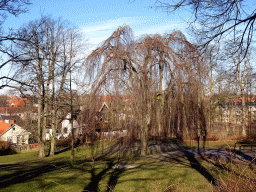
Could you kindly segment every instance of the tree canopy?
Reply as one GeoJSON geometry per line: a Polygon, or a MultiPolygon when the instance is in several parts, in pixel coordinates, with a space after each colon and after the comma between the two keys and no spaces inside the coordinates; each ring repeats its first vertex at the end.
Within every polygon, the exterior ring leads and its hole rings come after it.
{"type": "Polygon", "coordinates": [[[86,64],[93,81],[92,92],[101,94],[106,92],[110,94],[125,96],[130,95],[130,107],[136,120],[134,124],[139,126],[134,130],[140,130],[141,146],[141,155],[147,154],[147,140],[149,131],[154,134],[158,134],[163,133],[165,128],[166,133],[176,135],[182,132],[184,125],[185,111],[184,104],[185,103],[183,95],[190,95],[196,104],[198,100],[197,98],[200,87],[199,84],[202,67],[200,63],[199,56],[196,46],[188,42],[183,34],[179,31],[175,31],[169,34],[159,35],[160,34],[148,35],[144,35],[139,38],[135,38],[129,26],[124,26],[119,28],[95,50],[88,56],[86,64]],[[157,118],[158,126],[151,126],[155,118],[157,118]],[[162,122],[166,122],[168,125],[164,126],[162,122]],[[167,123],[172,122],[172,126],[167,123]],[[158,132],[154,129],[158,127],[158,132]],[[171,116],[169,113],[171,107],[171,116]]]}
{"type": "Polygon", "coordinates": [[[253,40],[253,35],[255,30],[255,26],[256,12],[255,5],[252,1],[244,0],[178,0],[174,0],[166,1],[156,0],[156,6],[162,9],[168,13],[175,12],[182,10],[189,10],[192,14],[194,18],[190,21],[190,28],[193,32],[197,34],[197,38],[201,37],[203,46],[210,44],[214,40],[221,41],[235,42],[237,46],[233,53],[238,52],[244,56],[246,55],[249,47],[253,40]]]}

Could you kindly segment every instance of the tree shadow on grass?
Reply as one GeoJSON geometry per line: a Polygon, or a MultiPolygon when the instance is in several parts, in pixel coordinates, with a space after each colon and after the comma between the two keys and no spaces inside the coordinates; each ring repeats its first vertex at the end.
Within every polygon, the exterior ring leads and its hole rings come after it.
{"type": "Polygon", "coordinates": [[[184,154],[190,162],[190,166],[194,169],[196,170],[203,176],[213,185],[216,187],[218,186],[222,186],[222,183],[218,180],[212,175],[208,172],[208,170],[204,167],[200,163],[195,157],[194,153],[187,151],[185,151],[184,154]]]}
{"type": "MultiPolygon", "coordinates": [[[[248,177],[241,173],[239,173],[232,169],[228,167],[223,164],[221,164],[217,161],[215,162],[210,160],[206,158],[202,155],[201,154],[201,158],[206,161],[212,164],[213,165],[217,168],[228,172],[229,173],[231,173],[237,176],[248,180],[249,181],[256,182],[256,179],[255,179],[248,177]]],[[[249,164],[249,168],[251,165],[252,164],[249,164]]]]}
{"type": "Polygon", "coordinates": [[[110,177],[107,184],[108,184],[108,186],[106,190],[108,192],[113,191],[121,174],[125,171],[125,167],[123,166],[127,163],[123,162],[121,165],[119,159],[115,164],[114,161],[112,159],[108,161],[107,166],[106,168],[96,175],[95,172],[95,168],[91,166],[91,170],[89,172],[91,173],[91,177],[90,182],[87,186],[84,187],[83,192],[89,191],[91,192],[95,192],[99,191],[99,183],[103,178],[106,173],[112,169],[114,169],[113,170],[110,175],[110,177]]]}
{"type": "Polygon", "coordinates": [[[115,143],[103,151],[105,152],[101,152],[97,154],[97,158],[94,159],[97,160],[103,159],[112,155],[123,156],[129,155],[130,156],[139,156],[140,152],[140,141],[138,140],[131,140],[124,142],[123,142],[122,138],[118,139],[117,139],[115,143]]]}
{"type": "MultiPolygon", "coordinates": [[[[0,189],[2,189],[14,184],[22,183],[28,181],[26,180],[31,180],[43,174],[54,171],[60,168],[61,166],[66,165],[66,162],[58,162],[56,163],[46,164],[33,167],[31,169],[29,165],[25,166],[21,164],[18,167],[18,164],[15,164],[16,166],[12,168],[8,167],[10,168],[6,171],[13,171],[15,172],[7,175],[4,175],[0,177],[0,189]]],[[[0,171],[2,169],[1,167],[0,171]]]]}
{"type": "Polygon", "coordinates": [[[106,172],[110,170],[113,165],[113,163],[111,160],[109,163],[108,161],[108,165],[107,168],[103,169],[100,173],[96,175],[95,173],[95,169],[93,166],[91,170],[90,169],[91,177],[90,182],[85,188],[84,186],[83,192],[96,192],[100,189],[98,188],[99,183],[101,180],[103,176],[106,172]]]}
{"type": "MultiPolygon", "coordinates": [[[[103,159],[108,156],[110,156],[115,154],[123,157],[126,156],[139,157],[141,152],[141,147],[140,140],[133,139],[127,140],[124,143],[121,137],[120,139],[117,139],[115,143],[100,153],[97,154],[97,158],[94,159],[96,160],[103,159]]],[[[151,154],[156,154],[169,152],[186,150],[189,148],[176,142],[163,140],[163,141],[158,140],[156,141],[150,140],[148,144],[148,153],[151,154]]]]}
{"type": "Polygon", "coordinates": [[[119,159],[117,163],[115,166],[116,166],[115,168],[113,167],[111,168],[114,168],[112,173],[111,174],[108,182],[108,186],[106,190],[108,192],[114,191],[112,190],[114,189],[121,174],[125,171],[127,167],[125,167],[127,163],[127,161],[125,161],[121,163],[119,159]]]}
{"type": "Polygon", "coordinates": [[[120,176],[125,170],[124,168],[117,168],[119,169],[115,169],[111,174],[110,178],[108,182],[108,186],[106,191],[109,192],[113,191],[113,190],[115,187],[117,183],[118,179],[120,176]]]}
{"type": "Polygon", "coordinates": [[[234,150],[236,149],[232,150],[232,152],[243,157],[244,159],[251,162],[252,163],[256,164],[255,157],[249,156],[251,155],[246,154],[239,150],[234,150]]]}
{"type": "MultiPolygon", "coordinates": [[[[170,156],[165,156],[165,159],[163,160],[173,161],[177,162],[177,163],[185,166],[190,167],[194,169],[207,179],[212,185],[216,187],[221,186],[222,186],[222,183],[218,180],[212,175],[211,175],[205,167],[196,159],[195,154],[189,151],[183,151],[183,153],[187,159],[188,159],[189,163],[183,161],[178,158],[176,157],[178,156],[172,156],[170,153],[170,156]]],[[[178,157],[181,157],[181,154],[179,154],[178,157]]]]}

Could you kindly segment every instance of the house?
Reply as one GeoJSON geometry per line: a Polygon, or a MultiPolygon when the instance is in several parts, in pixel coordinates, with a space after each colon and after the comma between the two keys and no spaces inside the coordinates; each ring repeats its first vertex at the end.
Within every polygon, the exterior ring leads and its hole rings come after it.
{"type": "MultiPolygon", "coordinates": [[[[240,98],[236,99],[232,99],[229,101],[228,99],[226,102],[222,103],[220,103],[221,108],[222,108],[220,112],[221,112],[221,118],[220,122],[230,123],[231,122],[236,122],[237,124],[241,124],[242,118],[242,99],[240,98]]],[[[245,102],[245,114],[246,122],[249,120],[256,120],[256,102],[252,99],[254,98],[247,98],[245,102]]]]}
{"type": "Polygon", "coordinates": [[[32,134],[16,124],[12,125],[9,123],[0,123],[0,140],[9,142],[9,143],[18,145],[27,144],[28,144],[29,139],[29,135],[32,134]]]}
{"type": "Polygon", "coordinates": [[[31,97],[26,95],[21,98],[15,96],[11,98],[8,96],[0,96],[0,115],[11,116],[17,116],[21,119],[26,120],[28,119],[35,120],[37,119],[37,108],[34,103],[37,102],[35,97],[31,97]]]}
{"type": "MultiPolygon", "coordinates": [[[[57,139],[64,138],[66,138],[70,136],[71,134],[71,115],[69,112],[62,121],[61,124],[61,129],[59,133],[57,133],[57,139]]],[[[75,131],[75,135],[78,136],[76,135],[81,135],[82,133],[82,129],[79,125],[76,119],[76,115],[73,120],[73,127],[75,131]]]]}
{"type": "Polygon", "coordinates": [[[15,96],[11,98],[8,96],[7,96],[5,101],[1,104],[0,109],[0,113],[3,114],[14,114],[18,113],[23,109],[25,105],[25,101],[28,99],[24,98],[20,98],[16,96],[15,96]]]}
{"type": "Polygon", "coordinates": [[[52,135],[52,128],[50,127],[46,127],[45,135],[45,139],[48,140],[50,140],[52,135]]]}

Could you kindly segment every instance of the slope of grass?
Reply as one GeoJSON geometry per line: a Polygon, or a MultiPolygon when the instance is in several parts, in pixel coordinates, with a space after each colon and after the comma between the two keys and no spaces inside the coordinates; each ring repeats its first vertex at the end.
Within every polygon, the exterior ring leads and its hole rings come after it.
{"type": "Polygon", "coordinates": [[[190,168],[188,160],[180,159],[180,164],[175,161],[164,161],[159,159],[145,158],[132,161],[121,161],[124,163],[131,165],[137,165],[137,168],[129,169],[109,169],[108,164],[109,160],[116,161],[113,159],[105,160],[99,160],[94,163],[88,160],[78,161],[77,162],[74,168],[70,168],[67,161],[63,161],[63,159],[69,159],[69,154],[67,153],[60,158],[57,157],[48,159],[48,163],[53,164],[45,166],[43,161],[35,163],[29,166],[22,165],[18,170],[11,168],[7,171],[1,174],[2,182],[5,186],[0,191],[80,191],[99,188],[99,191],[106,191],[112,189],[115,191],[164,191],[168,188],[175,190],[181,190],[190,191],[199,188],[204,191],[210,191],[211,185],[202,175],[195,170],[190,168]],[[33,168],[40,170],[40,167],[45,170],[38,171],[33,168]],[[56,158],[57,162],[61,165],[56,165],[56,158]]]}
{"type": "MultiPolygon", "coordinates": [[[[118,156],[105,156],[96,158],[96,153],[101,154],[103,143],[98,142],[93,147],[88,145],[76,148],[76,162],[74,167],[69,167],[70,151],[63,152],[53,157],[48,157],[41,159],[37,159],[37,151],[25,152],[0,158],[0,162],[8,163],[12,162],[12,165],[4,164],[0,165],[0,191],[95,191],[126,191],[130,192],[145,191],[211,191],[215,190],[217,186],[212,185],[209,178],[215,178],[226,185],[231,177],[234,182],[242,178],[235,175],[231,175],[226,171],[217,167],[211,163],[201,159],[199,159],[189,152],[190,156],[185,153],[165,156],[153,155],[148,157],[132,158],[127,157],[118,159],[118,156]],[[112,165],[118,163],[125,165],[133,165],[138,167],[129,169],[111,169],[112,165]]],[[[229,166],[238,173],[242,173],[249,167],[244,167],[236,165],[236,167],[229,166]]],[[[256,170],[255,166],[250,169],[256,170]]]]}

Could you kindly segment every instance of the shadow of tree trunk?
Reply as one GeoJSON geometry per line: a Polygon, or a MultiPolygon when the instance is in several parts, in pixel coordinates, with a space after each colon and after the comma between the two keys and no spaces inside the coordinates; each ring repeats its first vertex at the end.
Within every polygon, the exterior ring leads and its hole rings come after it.
{"type": "Polygon", "coordinates": [[[110,161],[107,168],[102,170],[99,174],[95,175],[95,168],[93,167],[90,172],[91,172],[91,177],[90,182],[83,190],[83,192],[97,192],[99,191],[98,187],[99,183],[102,178],[102,177],[106,172],[110,170],[113,165],[113,163],[114,162],[110,161]]]}
{"type": "MultiPolygon", "coordinates": [[[[14,184],[23,183],[25,182],[33,179],[40,176],[40,175],[51,172],[57,170],[62,166],[66,165],[66,162],[60,162],[56,163],[53,163],[36,166],[32,168],[29,167],[29,164],[28,166],[24,166],[20,165],[20,168],[18,165],[20,164],[14,164],[14,166],[10,168],[10,167],[7,169],[12,170],[12,168],[15,172],[11,174],[2,176],[0,178],[0,189],[2,189],[14,184]]],[[[2,167],[0,170],[1,171],[2,167]]]]}
{"type": "Polygon", "coordinates": [[[249,156],[251,155],[246,154],[241,151],[237,150],[233,149],[235,150],[232,150],[232,152],[243,157],[245,160],[249,161],[253,164],[256,164],[255,157],[249,156]]]}
{"type": "Polygon", "coordinates": [[[125,169],[123,168],[119,169],[115,169],[112,173],[109,180],[108,184],[108,188],[107,188],[106,192],[112,192],[115,187],[117,183],[118,179],[122,173],[123,173],[125,169]]]}
{"type": "Polygon", "coordinates": [[[184,153],[187,158],[190,162],[191,167],[196,170],[207,179],[210,183],[216,187],[218,186],[222,186],[222,183],[211,175],[207,170],[207,169],[202,166],[197,160],[194,155],[194,154],[188,151],[185,151],[184,153]]]}

